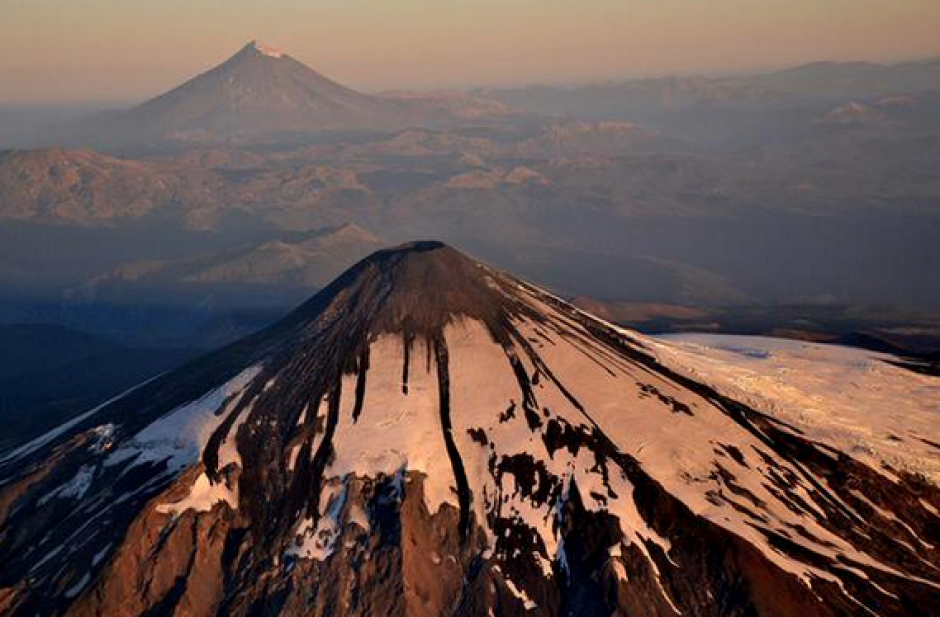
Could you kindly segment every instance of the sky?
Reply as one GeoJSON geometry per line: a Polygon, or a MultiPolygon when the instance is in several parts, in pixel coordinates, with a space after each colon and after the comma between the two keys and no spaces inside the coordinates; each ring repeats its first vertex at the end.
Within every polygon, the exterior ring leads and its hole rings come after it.
{"type": "Polygon", "coordinates": [[[280,49],[343,83],[368,91],[399,88],[454,88],[542,83],[565,84],[669,74],[752,72],[818,60],[861,60],[888,61],[940,56],[940,0],[264,0],[0,0],[0,103],[136,101],[155,95],[222,61],[253,38],[280,49]]]}

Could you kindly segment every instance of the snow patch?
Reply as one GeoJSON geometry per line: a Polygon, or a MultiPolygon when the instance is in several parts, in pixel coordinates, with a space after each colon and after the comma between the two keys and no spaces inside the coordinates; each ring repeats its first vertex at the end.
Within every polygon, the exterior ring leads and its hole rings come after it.
{"type": "Polygon", "coordinates": [[[226,503],[233,509],[237,509],[237,491],[230,489],[224,480],[213,484],[205,473],[201,473],[195,481],[188,494],[180,501],[156,506],[156,511],[163,514],[169,514],[177,516],[188,510],[193,510],[197,512],[208,512],[218,503],[222,502],[226,503]]]}
{"type": "Polygon", "coordinates": [[[225,384],[200,398],[173,411],[150,424],[109,455],[104,465],[114,465],[134,458],[134,464],[166,462],[170,472],[178,472],[198,461],[211,435],[238,403],[247,386],[260,372],[261,368],[257,366],[247,369],[225,384]],[[229,400],[225,410],[220,409],[229,400]]]}
{"type": "Polygon", "coordinates": [[[353,419],[357,375],[344,376],[341,398],[340,418],[334,438],[336,457],[327,469],[328,477],[343,478],[353,473],[362,477],[396,476],[401,483],[400,471],[416,471],[424,475],[424,495],[429,510],[433,515],[445,501],[456,505],[453,473],[442,434],[437,376],[434,362],[428,367],[425,362],[426,352],[424,341],[416,340],[412,352],[407,395],[402,390],[402,375],[404,355],[402,338],[398,336],[382,336],[372,343],[362,409],[358,422],[353,419]]]}
{"type": "Polygon", "coordinates": [[[315,526],[312,518],[305,518],[297,528],[295,544],[288,549],[285,554],[296,557],[324,561],[334,553],[337,541],[342,532],[343,526],[341,518],[347,498],[347,487],[345,483],[338,483],[334,482],[324,487],[321,492],[320,501],[321,511],[319,519],[315,526]]]}
{"type": "Polygon", "coordinates": [[[940,456],[922,439],[940,440],[940,379],[920,374],[889,364],[894,356],[852,348],[773,338],[720,335],[686,334],[659,337],[653,344],[662,362],[803,431],[808,438],[828,445],[862,460],[877,470],[885,463],[895,468],[923,474],[940,485],[940,456]]]}
{"type": "Polygon", "coordinates": [[[110,450],[114,442],[115,426],[112,422],[95,427],[92,431],[94,437],[94,441],[90,448],[94,453],[101,453],[110,450]]]}

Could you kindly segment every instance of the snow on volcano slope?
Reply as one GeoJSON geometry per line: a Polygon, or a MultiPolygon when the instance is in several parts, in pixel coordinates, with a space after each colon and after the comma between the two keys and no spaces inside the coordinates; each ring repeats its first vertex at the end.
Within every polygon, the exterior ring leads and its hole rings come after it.
{"type": "Polygon", "coordinates": [[[929,474],[940,431],[930,420],[938,400],[934,383],[865,352],[733,339],[706,345],[654,339],[613,327],[536,288],[436,243],[418,243],[373,254],[272,328],[149,383],[0,464],[0,609],[7,614],[136,614],[253,615],[263,606],[272,614],[423,615],[729,615],[903,615],[940,605],[940,490],[929,474]],[[911,447],[879,450],[875,438],[888,430],[911,447]],[[875,418],[897,398],[904,404],[875,418]]]}
{"type": "MultiPolygon", "coordinates": [[[[724,402],[688,389],[669,376],[650,371],[651,367],[632,363],[593,341],[582,314],[560,312],[534,294],[530,299],[542,313],[552,315],[564,329],[562,337],[538,324],[524,324],[520,328],[537,347],[546,364],[559,375],[578,375],[569,388],[604,433],[639,462],[650,475],[697,513],[758,545],[773,563],[807,581],[820,577],[838,584],[838,579],[806,559],[798,559],[778,545],[780,538],[835,564],[858,564],[897,576],[904,574],[865,551],[856,539],[843,537],[842,531],[832,524],[831,507],[862,526],[862,515],[827,484],[826,477],[778,450],[767,432],[730,416],[724,402]]],[[[935,437],[938,424],[929,422],[940,401],[940,389],[927,378],[889,365],[883,365],[895,381],[893,394],[915,394],[904,401],[914,424],[935,437]]],[[[807,366],[803,375],[791,364],[793,388],[802,387],[803,380],[832,379],[839,389],[844,370],[856,370],[863,351],[829,349],[833,365],[829,374],[807,366]]],[[[707,370],[747,379],[735,364],[723,364],[710,355],[699,363],[686,358],[662,362],[667,366],[697,369],[696,378],[707,370]]],[[[885,402],[877,399],[860,408],[857,396],[853,426],[865,428],[865,420],[885,402]]],[[[653,349],[662,359],[668,346],[629,331],[623,340],[653,349]]],[[[913,532],[898,544],[918,550],[937,548],[913,532]]],[[[896,515],[871,503],[857,490],[853,496],[887,519],[900,522],[896,515]]],[[[929,559],[921,559],[928,571],[939,571],[929,559]]],[[[564,405],[562,397],[556,394],[552,410],[564,405]]],[[[852,401],[833,409],[852,409],[852,401]]],[[[823,365],[826,350],[817,350],[823,365]]],[[[923,459],[937,461],[936,450],[932,460],[928,452],[923,459]]],[[[619,516],[639,528],[631,517],[619,516]]],[[[826,401],[816,407],[826,409],[826,401]]]]}
{"type": "Polygon", "coordinates": [[[854,348],[761,337],[697,334],[661,336],[653,347],[662,362],[715,387],[732,397],[748,403],[801,430],[807,436],[882,469],[884,465],[914,473],[921,473],[940,484],[940,452],[935,444],[940,422],[940,379],[911,371],[893,364],[894,356],[854,348]]]}

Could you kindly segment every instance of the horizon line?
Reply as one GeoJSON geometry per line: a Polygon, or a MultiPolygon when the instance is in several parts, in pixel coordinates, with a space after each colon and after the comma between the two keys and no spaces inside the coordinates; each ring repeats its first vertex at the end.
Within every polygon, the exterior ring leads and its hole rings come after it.
{"type": "MultiPolygon", "coordinates": [[[[405,92],[431,93],[436,92],[471,92],[479,90],[517,90],[533,88],[550,88],[571,89],[603,85],[614,85],[640,81],[679,78],[735,79],[766,75],[823,64],[865,64],[886,67],[940,61],[940,51],[926,55],[908,56],[886,59],[819,59],[804,62],[762,66],[751,69],[725,69],[678,71],[577,79],[542,79],[484,84],[469,84],[458,86],[406,86],[378,89],[351,85],[342,79],[327,75],[331,79],[366,94],[380,95],[384,93],[405,92]]],[[[229,60],[246,47],[260,43],[260,39],[254,38],[231,54],[213,64],[181,78],[174,84],[149,95],[131,97],[31,100],[25,99],[7,100],[0,98],[0,108],[45,108],[49,109],[90,107],[101,111],[109,109],[124,109],[144,103],[173,89],[229,60]]],[[[275,48],[286,56],[320,72],[312,64],[279,48],[275,48]]]]}

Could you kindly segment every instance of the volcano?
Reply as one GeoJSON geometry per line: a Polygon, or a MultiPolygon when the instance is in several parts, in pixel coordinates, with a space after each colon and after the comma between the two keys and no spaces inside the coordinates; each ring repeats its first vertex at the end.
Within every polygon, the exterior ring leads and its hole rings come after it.
{"type": "MultiPolygon", "coordinates": [[[[731,362],[717,351],[646,337],[593,318],[545,291],[435,242],[420,242],[374,253],[269,329],[157,378],[0,457],[0,613],[11,615],[925,615],[940,605],[940,492],[937,485],[936,381],[871,354],[800,347],[797,354],[878,382],[871,392],[911,394],[895,410],[907,410],[883,449],[854,447],[893,411],[837,405],[826,384],[805,400],[794,396],[800,377],[791,366],[778,393],[758,380],[760,362],[786,354],[725,345],[742,360],[731,362]]],[[[810,370],[803,378],[817,381],[827,373],[810,370]]]]}
{"type": "Polygon", "coordinates": [[[359,92],[330,79],[285,53],[252,41],[223,63],[169,91],[128,110],[103,114],[79,123],[59,138],[59,142],[89,144],[107,147],[167,143],[221,143],[284,139],[318,132],[347,130],[362,131],[389,130],[419,124],[433,123],[442,119],[441,114],[424,106],[420,102],[374,96],[359,92]]]}

